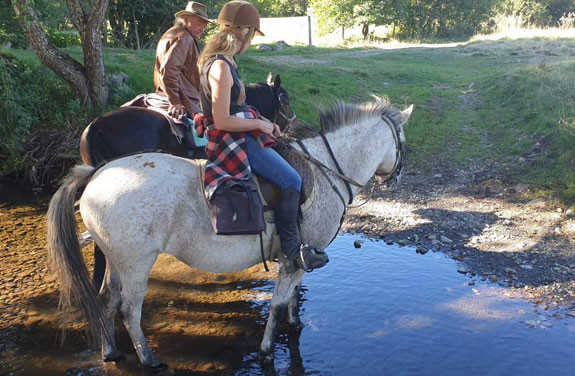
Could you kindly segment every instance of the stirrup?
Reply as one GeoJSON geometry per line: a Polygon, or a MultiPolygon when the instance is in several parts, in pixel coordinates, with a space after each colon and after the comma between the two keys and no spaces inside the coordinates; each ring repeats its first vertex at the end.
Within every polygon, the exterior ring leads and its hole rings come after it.
{"type": "Polygon", "coordinates": [[[307,244],[301,244],[298,258],[295,260],[298,266],[302,268],[304,271],[309,272],[322,267],[326,265],[329,261],[327,254],[323,251],[315,247],[311,246],[307,244]]]}

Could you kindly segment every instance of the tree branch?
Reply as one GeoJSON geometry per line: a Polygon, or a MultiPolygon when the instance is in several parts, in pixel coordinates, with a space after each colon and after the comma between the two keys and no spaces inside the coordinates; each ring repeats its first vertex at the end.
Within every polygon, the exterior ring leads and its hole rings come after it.
{"type": "Polygon", "coordinates": [[[31,6],[28,0],[12,0],[12,6],[17,17],[17,19],[29,42],[40,60],[53,71],[67,82],[79,98],[89,102],[88,93],[88,84],[84,67],[77,61],[57,48],[50,44],[34,10],[31,6]]]}
{"type": "Polygon", "coordinates": [[[79,0],[66,0],[71,18],[73,24],[77,30],[82,34],[84,29],[85,24],[85,20],[86,14],[79,0]]]}

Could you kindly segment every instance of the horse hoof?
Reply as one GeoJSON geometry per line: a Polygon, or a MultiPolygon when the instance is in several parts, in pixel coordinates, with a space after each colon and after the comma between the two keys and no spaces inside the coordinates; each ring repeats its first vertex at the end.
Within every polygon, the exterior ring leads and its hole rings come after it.
{"type": "Polygon", "coordinates": [[[175,373],[174,371],[170,369],[168,365],[164,363],[159,363],[158,365],[154,366],[145,366],[144,368],[146,369],[146,373],[150,375],[156,375],[154,376],[160,375],[165,376],[169,375],[173,375],[175,373]]]}
{"type": "Polygon", "coordinates": [[[122,355],[118,355],[117,357],[113,358],[105,357],[103,360],[103,362],[107,363],[111,362],[116,363],[122,363],[126,361],[126,357],[122,355]]]}
{"type": "Polygon", "coordinates": [[[264,353],[260,352],[259,359],[260,363],[266,365],[268,365],[273,364],[274,360],[275,357],[273,352],[269,353],[264,353]]]}
{"type": "Polygon", "coordinates": [[[291,332],[301,332],[305,326],[302,322],[298,320],[297,322],[293,323],[289,323],[289,328],[291,332]]]}

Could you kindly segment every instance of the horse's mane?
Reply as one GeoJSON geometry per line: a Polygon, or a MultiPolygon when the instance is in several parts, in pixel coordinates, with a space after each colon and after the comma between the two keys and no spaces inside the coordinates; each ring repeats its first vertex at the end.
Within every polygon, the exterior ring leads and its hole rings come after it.
{"type": "MultiPolygon", "coordinates": [[[[398,111],[389,102],[387,98],[373,95],[375,100],[358,104],[354,104],[346,103],[340,100],[333,104],[331,108],[325,109],[320,109],[320,128],[324,133],[328,133],[349,125],[358,123],[371,118],[390,114],[398,111]]],[[[317,131],[308,125],[302,122],[298,122],[291,125],[284,135],[286,139],[295,140],[311,138],[317,136],[317,131]]]]}

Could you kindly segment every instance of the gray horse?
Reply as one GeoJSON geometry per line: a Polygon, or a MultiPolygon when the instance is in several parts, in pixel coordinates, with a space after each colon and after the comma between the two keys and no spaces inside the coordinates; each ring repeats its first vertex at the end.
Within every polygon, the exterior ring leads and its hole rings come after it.
{"type": "MultiPolygon", "coordinates": [[[[62,308],[69,308],[72,295],[78,301],[97,341],[101,346],[104,360],[118,360],[121,356],[115,342],[114,317],[119,310],[142,365],[157,371],[168,367],[157,361],[149,346],[140,325],[141,311],[150,271],[160,252],[166,252],[193,267],[210,272],[230,272],[245,269],[262,261],[259,235],[221,236],[214,234],[199,178],[197,162],[165,154],[146,153],[115,160],[97,169],[80,164],[74,168],[51,200],[48,212],[48,247],[60,280],[62,308]],[[86,228],[105,255],[108,262],[103,286],[98,294],[93,288],[80,251],[74,208],[77,193],[83,189],[79,210],[86,228]]],[[[337,233],[346,205],[375,174],[385,176],[395,173],[401,165],[402,145],[405,140],[403,128],[411,113],[412,106],[402,112],[380,97],[375,97],[374,101],[358,105],[340,103],[320,115],[323,137],[307,130],[293,130],[304,147],[294,141],[291,145],[298,150],[305,150],[313,162],[314,188],[303,211],[301,234],[304,241],[325,249],[337,233]]],[[[280,259],[279,273],[271,303],[270,312],[260,349],[264,360],[272,361],[274,340],[279,314],[287,307],[289,324],[299,326],[298,293],[304,273],[301,269],[289,274],[284,259],[280,259]]],[[[263,236],[265,253],[267,257],[278,245],[273,235],[273,224],[269,224],[263,236]]]]}

